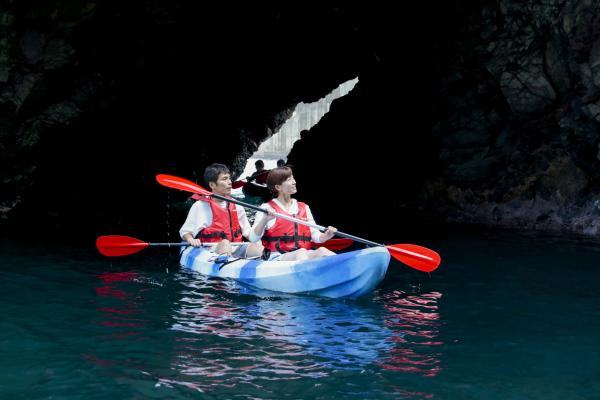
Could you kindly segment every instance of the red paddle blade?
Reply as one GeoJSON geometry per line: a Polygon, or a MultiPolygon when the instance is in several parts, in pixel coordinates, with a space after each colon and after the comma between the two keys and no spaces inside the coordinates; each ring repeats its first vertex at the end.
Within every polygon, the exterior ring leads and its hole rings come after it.
{"type": "Polygon", "coordinates": [[[340,238],[338,239],[331,239],[323,243],[312,243],[312,248],[315,249],[322,247],[325,247],[330,250],[335,251],[341,250],[347,248],[353,244],[353,240],[345,238],[340,238]]]}
{"type": "Polygon", "coordinates": [[[164,186],[177,189],[184,191],[195,193],[208,196],[213,194],[209,191],[208,191],[199,185],[193,182],[186,179],[170,175],[160,174],[155,177],[158,183],[164,186]]]}
{"type": "Polygon", "coordinates": [[[386,247],[394,258],[411,267],[417,270],[425,272],[431,272],[438,268],[441,261],[440,255],[434,251],[424,247],[412,244],[393,244],[386,247]]]}
{"type": "Polygon", "coordinates": [[[246,184],[246,182],[244,181],[236,181],[232,183],[232,189],[237,189],[245,186],[246,184]]]}
{"type": "Polygon", "coordinates": [[[99,236],[96,241],[96,246],[101,254],[112,257],[115,256],[124,256],[136,253],[148,247],[149,244],[132,237],[116,235],[99,236]]]}

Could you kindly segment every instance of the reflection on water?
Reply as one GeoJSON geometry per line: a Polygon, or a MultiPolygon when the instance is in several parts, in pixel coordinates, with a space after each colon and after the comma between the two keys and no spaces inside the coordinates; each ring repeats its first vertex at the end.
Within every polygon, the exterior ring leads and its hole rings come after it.
{"type": "MultiPolygon", "coordinates": [[[[440,321],[437,303],[442,296],[439,292],[408,294],[398,290],[358,301],[347,301],[305,296],[286,295],[269,292],[248,294],[233,281],[210,278],[186,271],[181,271],[170,277],[172,287],[158,289],[165,291],[176,289],[169,306],[168,324],[163,325],[165,360],[162,366],[144,365],[143,359],[121,360],[120,365],[133,368],[156,381],[156,385],[167,388],[180,387],[202,392],[251,386],[260,391],[273,389],[278,381],[290,382],[304,378],[319,379],[336,377],[342,373],[351,374],[376,373],[381,370],[430,377],[441,372],[440,355],[435,348],[442,343],[438,340],[440,321]]],[[[151,325],[153,316],[143,311],[145,303],[155,301],[144,292],[152,291],[148,284],[153,282],[136,272],[100,273],[96,292],[99,297],[99,325],[112,330],[109,337],[114,340],[134,339],[151,325]]],[[[100,367],[120,362],[89,354],[87,360],[100,367]]],[[[409,393],[398,387],[398,393],[409,393]]]]}
{"type": "Polygon", "coordinates": [[[440,317],[438,310],[438,301],[443,295],[438,292],[424,293],[417,295],[406,295],[398,290],[386,295],[383,299],[384,306],[389,312],[385,321],[386,326],[398,333],[393,339],[397,345],[392,348],[387,359],[383,360],[382,367],[389,370],[418,373],[424,376],[437,376],[441,371],[440,360],[441,354],[434,351],[436,346],[443,345],[443,342],[437,339],[439,335],[440,317]]]}
{"type": "Polygon", "coordinates": [[[101,283],[96,288],[96,292],[98,296],[107,298],[107,302],[113,303],[115,306],[105,306],[97,308],[97,311],[104,317],[99,320],[100,325],[108,327],[120,327],[124,329],[113,333],[114,338],[124,338],[141,333],[134,328],[141,328],[144,324],[144,320],[135,316],[140,313],[135,302],[135,293],[127,292],[123,288],[119,287],[119,283],[133,282],[138,278],[139,274],[135,272],[117,272],[115,273],[105,272],[97,276],[101,283]]]}
{"type": "Polygon", "coordinates": [[[251,294],[228,280],[210,279],[186,272],[165,273],[165,266],[152,257],[131,257],[114,263],[98,258],[70,258],[28,246],[0,245],[0,288],[2,292],[0,330],[2,353],[0,360],[0,398],[44,398],[186,399],[190,398],[251,399],[265,398],[374,399],[436,399],[591,398],[598,392],[600,315],[598,289],[600,282],[598,246],[568,242],[528,240],[511,236],[507,238],[459,239],[440,247],[447,260],[444,268],[429,276],[391,266],[383,283],[373,295],[355,302],[265,293],[251,294]]]}

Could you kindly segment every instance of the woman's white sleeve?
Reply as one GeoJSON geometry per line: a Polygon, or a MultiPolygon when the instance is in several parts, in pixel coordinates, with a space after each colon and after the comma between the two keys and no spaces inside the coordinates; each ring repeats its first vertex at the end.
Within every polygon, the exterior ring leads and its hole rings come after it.
{"type": "Polygon", "coordinates": [[[236,204],[236,208],[238,216],[238,221],[239,221],[242,232],[242,236],[250,240],[250,234],[251,228],[248,220],[247,215],[243,207],[236,204]]]}
{"type": "MultiPolygon", "coordinates": [[[[311,238],[314,243],[321,243],[320,239],[321,233],[318,229],[311,227],[310,226],[311,238]]],[[[316,224],[316,223],[313,216],[309,206],[307,204],[306,207],[306,214],[308,222],[312,224],[316,224]]]]}
{"type": "MultiPolygon", "coordinates": [[[[264,218],[266,214],[261,212],[257,212],[254,223],[251,229],[250,230],[249,240],[254,243],[260,241],[263,235],[266,228],[272,226],[274,222],[274,221],[269,222],[266,227],[262,231],[259,236],[256,234],[254,229],[260,222],[264,218]]],[[[267,209],[267,204],[265,203],[260,206],[260,207],[264,209],[267,209]]]]}

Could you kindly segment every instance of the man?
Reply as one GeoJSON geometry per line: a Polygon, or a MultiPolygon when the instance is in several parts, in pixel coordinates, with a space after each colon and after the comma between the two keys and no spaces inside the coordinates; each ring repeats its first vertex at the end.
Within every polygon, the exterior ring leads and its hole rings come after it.
{"type": "MultiPolygon", "coordinates": [[[[243,237],[249,238],[250,226],[244,208],[238,205],[216,199],[204,198],[195,202],[189,210],[187,218],[179,232],[181,237],[192,246],[197,247],[207,243],[216,243],[215,253],[224,254],[242,258],[248,258],[262,255],[263,246],[255,243],[232,246],[232,243],[240,243],[243,237]]],[[[230,197],[232,186],[230,171],[225,165],[214,163],[205,168],[204,175],[204,180],[212,192],[224,197],[230,197]]]]}

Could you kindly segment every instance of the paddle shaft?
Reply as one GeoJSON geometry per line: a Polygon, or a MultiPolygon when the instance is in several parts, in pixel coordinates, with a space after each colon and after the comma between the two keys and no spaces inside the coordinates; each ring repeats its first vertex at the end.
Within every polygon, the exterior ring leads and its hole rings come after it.
{"type": "MultiPolygon", "coordinates": [[[[250,204],[242,202],[233,198],[226,197],[213,193],[212,192],[211,196],[225,201],[240,205],[241,206],[252,209],[259,212],[268,213],[268,211],[260,207],[250,204]]],[[[272,214],[278,218],[279,218],[303,225],[305,225],[317,229],[322,232],[327,230],[327,228],[319,225],[314,224],[298,219],[281,214],[277,213],[272,214]]],[[[385,245],[374,242],[351,235],[343,232],[337,231],[335,234],[338,236],[346,238],[369,245],[374,246],[385,246],[385,245]]]]}
{"type": "MultiPolygon", "coordinates": [[[[148,243],[148,246],[158,246],[177,247],[182,247],[189,246],[191,245],[187,242],[181,242],[177,243],[148,243]]],[[[203,243],[202,246],[209,246],[207,247],[215,246],[218,244],[216,243],[203,243]]],[[[231,245],[234,246],[238,246],[246,243],[238,243],[232,242],[231,245]]]]}

